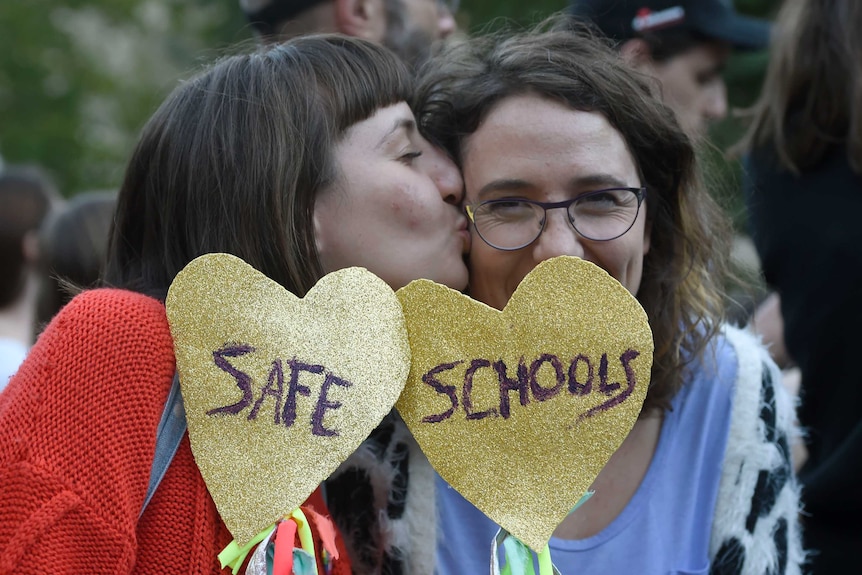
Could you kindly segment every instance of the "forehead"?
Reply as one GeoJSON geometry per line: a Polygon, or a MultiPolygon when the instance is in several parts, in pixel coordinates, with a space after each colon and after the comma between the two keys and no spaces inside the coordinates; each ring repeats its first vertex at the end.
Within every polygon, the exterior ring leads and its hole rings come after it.
{"type": "Polygon", "coordinates": [[[439,0],[386,0],[384,1],[389,2],[391,7],[398,9],[403,12],[410,12],[417,9],[424,10],[432,9],[436,12],[439,5],[444,3],[439,0]]]}
{"type": "Polygon", "coordinates": [[[714,40],[705,40],[695,43],[687,49],[671,57],[663,63],[666,67],[672,67],[676,66],[694,68],[722,68],[725,64],[731,53],[731,46],[726,42],[714,40]]]}
{"type": "Polygon", "coordinates": [[[562,103],[535,95],[522,95],[505,98],[489,112],[475,132],[465,139],[463,150],[463,166],[468,195],[479,189],[492,179],[520,179],[543,185],[555,178],[563,177],[569,180],[596,180],[606,176],[635,185],[640,185],[635,162],[622,136],[601,113],[576,110],[562,103]]]}
{"type": "Polygon", "coordinates": [[[348,127],[342,136],[340,144],[355,142],[363,146],[369,146],[374,149],[379,148],[387,142],[393,140],[402,135],[409,136],[416,128],[413,113],[404,101],[377,109],[371,116],[348,127]]]}

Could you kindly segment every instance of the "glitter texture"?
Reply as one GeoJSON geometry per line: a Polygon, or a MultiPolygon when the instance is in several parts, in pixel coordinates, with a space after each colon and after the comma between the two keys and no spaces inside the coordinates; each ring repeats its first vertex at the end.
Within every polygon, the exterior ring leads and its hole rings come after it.
{"type": "Polygon", "coordinates": [[[169,291],[166,304],[177,360],[193,455],[220,514],[238,544],[243,545],[263,529],[299,506],[359,445],[391,409],[400,394],[409,371],[410,353],[401,307],[391,288],[369,271],[359,268],[344,269],[326,276],[301,300],[238,258],[227,254],[210,254],[195,259],[176,277],[169,291]]]}
{"type": "Polygon", "coordinates": [[[583,495],[634,425],[647,393],[654,345],[646,314],[635,298],[601,268],[575,257],[558,257],[541,263],[523,280],[502,312],[429,280],[417,280],[397,292],[404,310],[413,358],[408,382],[396,406],[439,475],[488,516],[538,553],[543,549],[554,530],[583,495]]]}

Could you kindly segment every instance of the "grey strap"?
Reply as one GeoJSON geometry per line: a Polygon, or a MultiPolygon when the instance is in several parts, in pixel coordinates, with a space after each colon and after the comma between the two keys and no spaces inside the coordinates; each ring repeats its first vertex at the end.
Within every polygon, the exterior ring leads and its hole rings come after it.
{"type": "Polygon", "coordinates": [[[178,374],[175,374],[173,381],[157,430],[156,448],[151,470],[150,479],[147,494],[139,515],[139,519],[145,510],[175,455],[181,440],[187,428],[187,424],[179,382],[178,374]]]}

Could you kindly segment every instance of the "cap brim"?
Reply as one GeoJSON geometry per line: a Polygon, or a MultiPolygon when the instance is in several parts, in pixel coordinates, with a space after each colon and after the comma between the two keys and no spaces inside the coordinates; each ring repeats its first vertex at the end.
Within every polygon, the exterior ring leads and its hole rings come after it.
{"type": "Polygon", "coordinates": [[[736,48],[749,49],[761,49],[769,46],[771,24],[767,21],[731,13],[721,18],[707,20],[693,24],[694,29],[709,37],[728,42],[736,48]]]}

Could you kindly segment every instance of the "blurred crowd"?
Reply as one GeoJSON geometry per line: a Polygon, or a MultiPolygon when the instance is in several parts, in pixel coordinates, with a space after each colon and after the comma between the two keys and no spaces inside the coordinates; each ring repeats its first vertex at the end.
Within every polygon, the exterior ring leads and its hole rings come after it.
{"type": "MultiPolygon", "coordinates": [[[[745,525],[719,549],[709,548],[710,566],[692,573],[857,573],[855,551],[862,534],[862,384],[855,363],[862,311],[857,299],[862,290],[862,126],[862,3],[852,0],[785,0],[772,21],[744,17],[723,0],[572,0],[564,15],[616,56],[634,80],[613,84],[612,73],[583,71],[605,56],[587,51],[566,69],[587,79],[557,92],[528,74],[529,43],[508,52],[504,41],[491,47],[458,26],[458,0],[238,0],[255,33],[262,52],[312,33],[337,33],[387,48],[404,63],[417,92],[406,99],[417,117],[410,125],[431,142],[417,163],[443,191],[451,162],[463,176],[452,176],[446,203],[471,206],[470,295],[499,308],[508,300],[486,285],[504,285],[509,255],[526,253],[559,231],[551,210],[564,205],[556,196],[530,197],[539,184],[505,183],[514,198],[501,193],[476,198],[470,190],[490,171],[504,169],[491,156],[512,157],[508,167],[537,150],[544,152],[541,173],[553,177],[555,150],[517,146],[530,125],[506,132],[522,118],[557,118],[562,126],[572,111],[597,110],[620,135],[643,180],[651,169],[668,175],[666,188],[706,186],[685,165],[650,156],[650,147],[681,155],[669,142],[675,133],[661,131],[643,117],[627,120],[627,113],[649,114],[646,99],[655,98],[673,112],[673,127],[697,156],[710,147],[709,127],[731,113],[724,73],[732,53],[768,49],[768,64],[756,104],[737,113],[748,128],[743,139],[725,153],[728,160],[742,163],[747,228],[734,231],[735,243],[726,245],[687,231],[686,201],[706,206],[707,199],[658,200],[669,190],[645,189],[625,230],[595,239],[578,227],[577,205],[565,204],[575,234],[610,244],[640,233],[640,259],[672,253],[668,262],[703,274],[703,288],[727,257],[731,270],[716,291],[725,297],[722,314],[691,317],[710,306],[683,308],[665,332],[656,331],[656,343],[680,344],[673,332],[683,328],[717,337],[719,324],[729,317],[764,345],[781,372],[763,368],[761,380],[775,376],[795,407],[795,423],[773,439],[788,462],[788,475],[765,469],[754,476],[748,498],[793,498],[785,489],[801,487],[801,500],[787,503],[802,536],[802,546],[779,520],[766,526],[756,521],[771,513],[772,505],[737,513],[745,525]],[[504,200],[541,220],[532,240],[518,245],[483,232],[490,202],[504,200]],[[766,539],[772,544],[764,571],[744,561],[766,539]],[[729,246],[754,246],[744,258],[729,246]],[[668,141],[640,142],[645,133],[668,141]],[[559,107],[542,109],[531,97],[559,107]],[[435,161],[431,145],[446,150],[435,161]],[[597,92],[580,96],[583,83],[597,92]],[[613,94],[632,85],[632,94],[613,94]],[[662,166],[644,166],[644,157],[662,166]],[[702,265],[692,255],[706,253],[702,265]]],[[[106,275],[106,263],[131,245],[121,233],[136,208],[148,214],[166,212],[144,202],[133,206],[124,192],[93,190],[66,197],[42,166],[0,161],[0,391],[10,382],[47,325],[81,292],[113,284],[106,275]]],[[[463,558],[473,537],[493,527],[448,494],[445,482],[432,476],[427,490],[437,490],[442,518],[436,552],[404,543],[423,529],[401,524],[407,487],[393,474],[381,499],[371,471],[343,472],[327,481],[326,503],[340,529],[362,541],[347,541],[354,573],[433,573],[475,572],[463,558]],[[383,559],[363,552],[362,545],[383,545],[383,559]],[[385,528],[363,523],[389,513],[385,528]]],[[[604,487],[629,491],[603,524],[606,528],[625,507],[645,477],[669,413],[684,408],[677,396],[687,383],[657,399],[640,424],[646,458],[614,468],[632,479],[604,487]]],[[[316,214],[314,220],[320,272],[334,262],[358,265],[331,250],[348,219],[346,212],[332,233],[316,214]]],[[[561,251],[596,261],[624,283],[647,307],[656,303],[641,297],[653,284],[630,284],[631,271],[614,274],[613,256],[599,248],[596,253],[561,251]]],[[[714,498],[692,497],[691,504],[719,508],[726,504],[718,483],[726,468],[694,467],[695,473],[715,473],[714,498]]],[[[605,531],[569,522],[556,535],[562,540],[585,541],[605,531]]],[[[401,425],[395,418],[390,434],[375,433],[368,441],[372,453],[388,453],[401,425]]],[[[411,493],[423,492],[422,471],[412,459],[399,470],[414,481],[411,493]]],[[[559,47],[545,36],[525,37],[544,46],[548,61],[559,47]]],[[[761,413],[771,405],[761,396],[774,388],[765,385],[752,397],[761,413]]],[[[0,398],[0,427],[14,404],[4,391],[0,398]]],[[[131,162],[124,189],[146,168],[131,162]]],[[[0,471],[0,506],[11,505],[9,496],[0,471]]],[[[630,560],[632,574],[641,572],[637,548],[630,560]]],[[[683,373],[687,364],[668,362],[668,373],[683,373]]],[[[354,220],[372,213],[362,206],[350,209],[354,220]]],[[[608,157],[595,153],[588,162],[614,164],[608,157]]],[[[717,366],[738,361],[717,351],[717,366]]],[[[734,417],[729,406],[721,447],[734,417]]],[[[706,375],[692,377],[704,386],[717,385],[706,375]]],[[[587,163],[574,149],[565,161],[587,163]]],[[[579,133],[589,151],[598,141],[579,133]]],[[[0,537],[9,533],[0,510],[0,537]]],[[[712,217],[698,207],[691,219],[712,217]]],[[[373,226],[374,214],[354,225],[373,226]]],[[[319,205],[330,206],[329,195],[320,194],[319,205]]],[[[346,185],[362,186],[361,174],[346,185]]],[[[572,135],[553,133],[557,143],[572,135]]],[[[660,286],[655,298],[669,297],[660,286]]],[[[5,571],[0,541],[0,573],[5,571]]],[[[628,191],[627,183],[608,187],[628,191]]]]}

